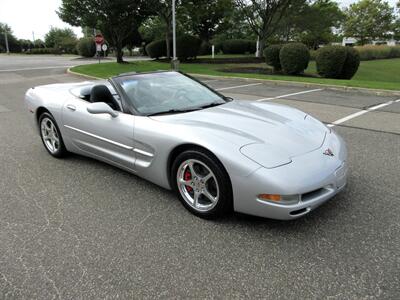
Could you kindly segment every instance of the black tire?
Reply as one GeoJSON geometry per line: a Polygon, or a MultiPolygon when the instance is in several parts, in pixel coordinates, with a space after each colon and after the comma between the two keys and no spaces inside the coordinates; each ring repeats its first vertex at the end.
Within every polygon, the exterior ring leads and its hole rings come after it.
{"type": "Polygon", "coordinates": [[[61,158],[66,156],[68,152],[63,141],[61,133],[57,124],[55,120],[51,114],[47,112],[45,112],[40,115],[39,120],[39,133],[43,144],[45,148],[49,154],[56,158],[61,158]],[[51,121],[54,125],[54,129],[58,138],[59,142],[56,148],[52,152],[45,140],[45,139],[43,135],[42,127],[42,123],[44,119],[47,119],[51,121]]]}
{"type": "Polygon", "coordinates": [[[170,177],[171,186],[186,209],[195,215],[207,219],[214,219],[232,212],[233,202],[231,182],[230,181],[229,176],[223,166],[216,157],[207,151],[200,148],[198,149],[193,149],[184,151],[177,156],[172,165],[170,177]],[[178,170],[183,163],[189,160],[196,160],[201,162],[207,166],[213,173],[217,181],[219,192],[219,197],[214,207],[207,211],[200,211],[191,206],[184,198],[178,186],[177,177],[178,179],[178,170]]]}

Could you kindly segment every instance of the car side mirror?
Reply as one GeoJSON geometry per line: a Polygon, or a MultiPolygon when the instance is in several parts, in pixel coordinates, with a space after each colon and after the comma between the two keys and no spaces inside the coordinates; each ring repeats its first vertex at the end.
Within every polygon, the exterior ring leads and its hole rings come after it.
{"type": "Polygon", "coordinates": [[[104,102],[97,102],[93,103],[90,103],[87,107],[87,111],[92,114],[108,114],[112,116],[114,118],[118,116],[119,115],[117,111],[113,110],[109,105],[104,102]]]}

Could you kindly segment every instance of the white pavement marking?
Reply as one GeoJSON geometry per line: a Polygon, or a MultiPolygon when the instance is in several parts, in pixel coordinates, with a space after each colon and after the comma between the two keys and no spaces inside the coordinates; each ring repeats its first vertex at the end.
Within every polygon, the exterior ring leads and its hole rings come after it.
{"type": "Polygon", "coordinates": [[[232,89],[247,87],[260,85],[263,83],[254,83],[252,84],[240,85],[238,86],[228,87],[216,89],[216,91],[220,91],[232,89]]]}
{"type": "Polygon", "coordinates": [[[6,69],[0,70],[0,72],[14,72],[19,71],[36,70],[54,69],[63,68],[69,68],[74,66],[53,66],[51,67],[44,67],[30,68],[12,69],[6,69]]]}
{"type": "Polygon", "coordinates": [[[335,121],[333,123],[326,125],[329,127],[333,127],[336,125],[338,125],[357,117],[358,117],[367,113],[392,104],[398,102],[400,102],[400,99],[396,99],[398,100],[394,100],[390,101],[370,107],[366,109],[352,114],[335,121]]]}
{"type": "Polygon", "coordinates": [[[274,97],[268,98],[264,98],[256,100],[256,101],[260,102],[264,101],[268,101],[276,99],[284,98],[297,95],[309,93],[321,91],[324,89],[314,89],[312,90],[308,90],[295,93],[288,94],[274,97]]]}

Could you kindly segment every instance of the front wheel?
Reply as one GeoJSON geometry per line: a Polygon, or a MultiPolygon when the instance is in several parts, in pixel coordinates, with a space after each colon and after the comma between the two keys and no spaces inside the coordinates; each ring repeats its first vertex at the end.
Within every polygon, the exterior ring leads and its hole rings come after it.
{"type": "Polygon", "coordinates": [[[67,152],[59,129],[56,122],[50,113],[44,113],[39,117],[40,135],[43,143],[46,149],[53,157],[59,158],[64,157],[67,152]]]}
{"type": "Polygon", "coordinates": [[[232,191],[229,177],[221,163],[212,155],[199,149],[200,150],[189,150],[180,154],[173,163],[171,176],[173,187],[179,198],[185,207],[195,215],[205,218],[215,218],[231,210],[232,205],[232,191]]]}

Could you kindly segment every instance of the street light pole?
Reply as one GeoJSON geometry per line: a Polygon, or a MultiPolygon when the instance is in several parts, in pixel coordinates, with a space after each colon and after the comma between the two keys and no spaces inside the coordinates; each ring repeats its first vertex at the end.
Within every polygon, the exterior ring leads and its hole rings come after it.
{"type": "Polygon", "coordinates": [[[176,1],[174,0],[172,0],[172,16],[173,42],[173,54],[172,67],[174,70],[178,70],[179,68],[179,62],[176,56],[177,55],[176,52],[176,8],[175,10],[176,5],[176,1]]]}
{"type": "Polygon", "coordinates": [[[6,49],[6,53],[8,54],[10,53],[9,48],[8,39],[7,32],[7,28],[4,32],[5,38],[6,49]]]}

